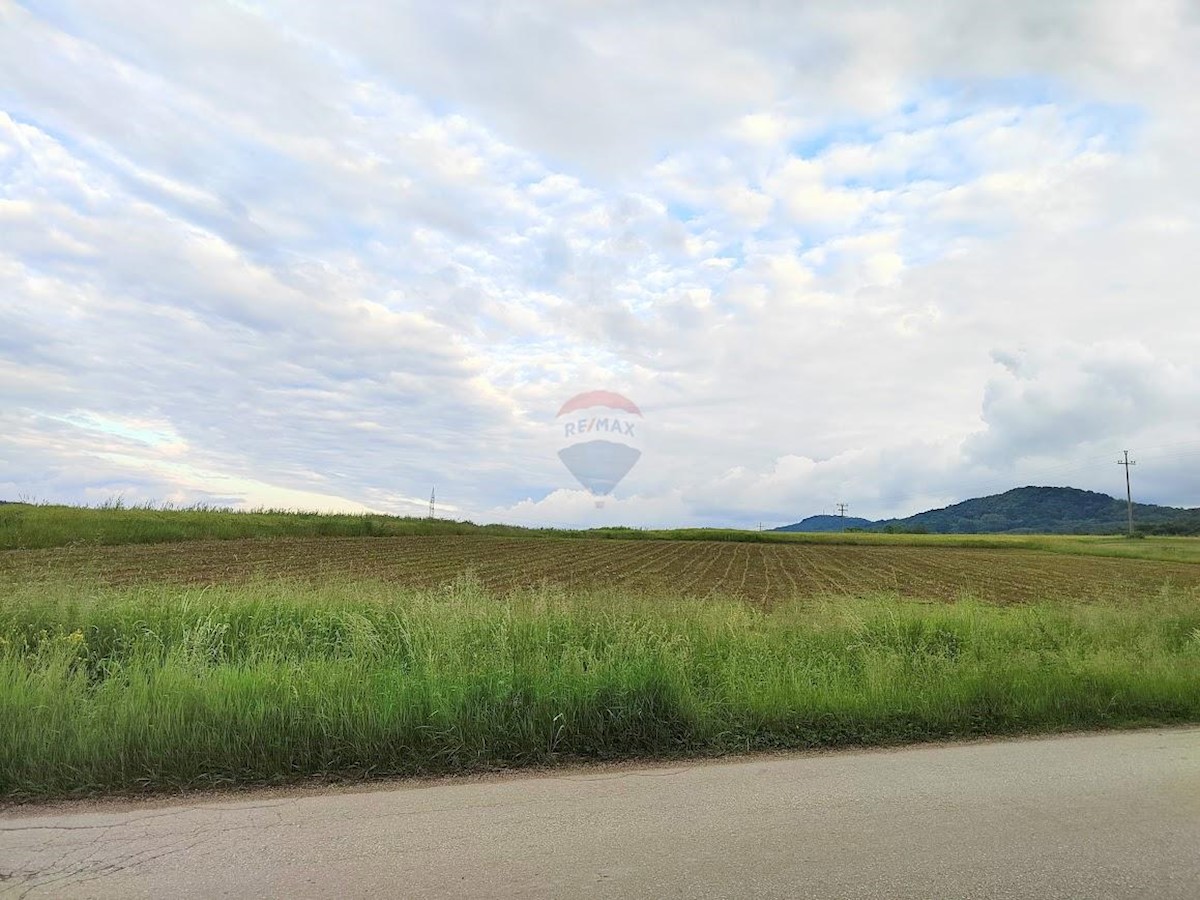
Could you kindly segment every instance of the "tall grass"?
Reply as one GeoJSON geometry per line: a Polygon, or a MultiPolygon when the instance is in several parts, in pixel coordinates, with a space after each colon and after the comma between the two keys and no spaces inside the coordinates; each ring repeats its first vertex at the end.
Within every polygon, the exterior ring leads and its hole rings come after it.
{"type": "Polygon", "coordinates": [[[99,507],[85,507],[13,503],[0,505],[0,549],[33,549],[80,544],[112,545],[161,543],[194,540],[220,540],[254,538],[334,536],[340,537],[405,535],[502,534],[524,534],[525,529],[508,526],[484,526],[442,519],[413,518],[371,514],[340,514],[279,510],[238,511],[220,508],[194,507],[181,509],[134,506],[112,503],[99,507]]]}
{"type": "Polygon", "coordinates": [[[1105,726],[1200,721],[1200,610],[1194,596],[1170,595],[1132,605],[990,607],[903,602],[892,598],[796,602],[765,611],[736,602],[653,600],[616,594],[575,595],[552,587],[505,597],[490,595],[468,577],[441,589],[415,592],[373,582],[345,582],[320,586],[270,582],[198,590],[158,585],[119,589],[72,583],[8,587],[0,609],[0,794],[23,796],[391,774],[441,773],[579,759],[712,754],[767,748],[808,748],[1105,726]]]}

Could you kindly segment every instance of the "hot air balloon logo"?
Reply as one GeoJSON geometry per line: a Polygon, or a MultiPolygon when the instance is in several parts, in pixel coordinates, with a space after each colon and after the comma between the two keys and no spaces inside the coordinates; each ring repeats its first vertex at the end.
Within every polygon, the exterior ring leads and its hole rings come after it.
{"type": "Polygon", "coordinates": [[[578,394],[564,403],[556,417],[562,444],[557,454],[568,470],[596,499],[596,507],[603,507],[603,500],[629,472],[640,458],[642,414],[638,407],[626,397],[610,391],[598,390],[578,394]]]}

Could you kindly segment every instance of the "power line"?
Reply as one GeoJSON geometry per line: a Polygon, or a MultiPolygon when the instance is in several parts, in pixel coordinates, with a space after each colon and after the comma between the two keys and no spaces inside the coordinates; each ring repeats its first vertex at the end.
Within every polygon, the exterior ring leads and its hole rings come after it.
{"type": "Polygon", "coordinates": [[[1130,475],[1130,467],[1136,465],[1136,461],[1129,460],[1129,450],[1123,450],[1124,455],[1123,459],[1116,460],[1118,465],[1124,466],[1127,486],[1128,533],[1131,537],[1134,533],[1133,508],[1130,475]]]}

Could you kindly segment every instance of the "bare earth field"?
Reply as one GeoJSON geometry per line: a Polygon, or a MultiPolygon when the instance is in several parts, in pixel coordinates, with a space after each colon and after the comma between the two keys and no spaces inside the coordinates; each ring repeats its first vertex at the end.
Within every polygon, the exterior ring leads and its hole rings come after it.
{"type": "Polygon", "coordinates": [[[428,536],[217,540],[152,545],[88,546],[0,552],[0,577],[21,581],[83,577],[117,585],[152,581],[185,584],[214,584],[283,577],[317,581],[333,577],[381,579],[408,587],[429,587],[471,572],[489,590],[500,591],[549,583],[589,590],[608,588],[688,597],[721,596],[768,604],[798,597],[886,594],[907,598],[951,601],[968,597],[989,602],[1018,603],[1040,600],[1081,601],[1155,596],[1166,585],[1186,590],[1200,589],[1200,564],[1072,555],[1034,550],[933,546],[887,546],[651,540],[593,540],[440,535],[428,536]]]}

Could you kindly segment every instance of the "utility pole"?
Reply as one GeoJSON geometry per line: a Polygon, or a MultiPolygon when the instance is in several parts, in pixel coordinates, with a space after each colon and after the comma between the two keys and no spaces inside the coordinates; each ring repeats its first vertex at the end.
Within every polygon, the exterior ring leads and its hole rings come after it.
{"type": "Polygon", "coordinates": [[[435,519],[435,508],[436,486],[434,486],[431,492],[429,507],[429,513],[428,517],[431,519],[435,519]]]}
{"type": "Polygon", "coordinates": [[[1133,505],[1132,500],[1130,476],[1130,467],[1136,465],[1136,461],[1129,459],[1129,451],[1125,449],[1123,459],[1117,460],[1117,464],[1125,467],[1125,473],[1127,488],[1128,532],[1132,537],[1134,533],[1133,505]]]}
{"type": "Polygon", "coordinates": [[[849,505],[845,503],[837,503],[838,512],[838,516],[844,518],[849,505]]]}

